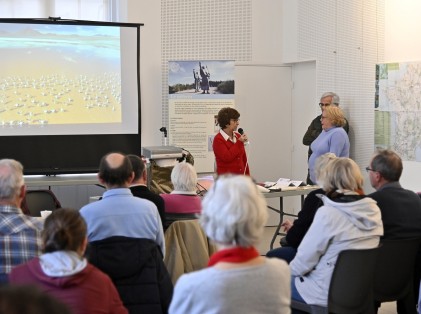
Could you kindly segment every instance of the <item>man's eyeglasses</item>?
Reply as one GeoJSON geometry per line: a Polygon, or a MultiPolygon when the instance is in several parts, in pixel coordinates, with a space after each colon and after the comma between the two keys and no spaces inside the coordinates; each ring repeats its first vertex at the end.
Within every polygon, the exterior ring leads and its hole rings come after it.
{"type": "Polygon", "coordinates": [[[366,167],[365,169],[367,173],[370,171],[374,172],[378,172],[377,171],[369,167],[366,167]]]}
{"type": "Polygon", "coordinates": [[[326,103],[327,104],[322,103],[319,103],[320,108],[329,106],[332,104],[326,103]]]}

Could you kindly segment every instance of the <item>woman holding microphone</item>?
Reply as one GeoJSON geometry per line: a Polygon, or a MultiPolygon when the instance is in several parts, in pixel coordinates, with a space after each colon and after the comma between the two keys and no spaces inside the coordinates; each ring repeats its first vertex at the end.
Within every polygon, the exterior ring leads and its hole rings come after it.
{"type": "Polygon", "coordinates": [[[217,120],[221,130],[215,135],[213,143],[213,150],[215,155],[216,165],[216,171],[218,175],[228,173],[237,174],[250,175],[249,167],[245,150],[245,144],[248,140],[247,134],[240,134],[237,130],[239,123],[240,114],[236,109],[229,107],[224,107],[218,113],[217,120]]]}

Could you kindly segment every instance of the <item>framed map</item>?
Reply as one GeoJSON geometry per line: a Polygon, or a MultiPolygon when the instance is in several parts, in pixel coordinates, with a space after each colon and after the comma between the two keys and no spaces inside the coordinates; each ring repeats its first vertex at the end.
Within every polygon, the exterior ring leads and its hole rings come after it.
{"type": "Polygon", "coordinates": [[[416,161],[421,162],[421,62],[406,62],[402,63],[388,63],[376,65],[376,83],[375,106],[375,147],[389,148],[395,150],[405,161],[416,161]]]}

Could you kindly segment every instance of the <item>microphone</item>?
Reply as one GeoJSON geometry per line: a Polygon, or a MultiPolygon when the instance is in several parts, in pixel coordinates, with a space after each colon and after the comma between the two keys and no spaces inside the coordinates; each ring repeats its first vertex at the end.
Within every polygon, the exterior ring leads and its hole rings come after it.
{"type": "MultiPolygon", "coordinates": [[[[244,130],[241,128],[239,128],[238,131],[239,134],[242,135],[244,134],[244,130]]],[[[244,146],[245,145],[249,144],[249,141],[245,141],[247,142],[244,142],[244,146]]]]}

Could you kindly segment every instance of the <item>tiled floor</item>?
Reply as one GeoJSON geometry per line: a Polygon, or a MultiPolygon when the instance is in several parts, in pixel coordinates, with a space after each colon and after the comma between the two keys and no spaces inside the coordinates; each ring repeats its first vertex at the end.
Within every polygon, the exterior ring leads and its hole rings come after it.
{"type": "MultiPolygon", "coordinates": [[[[262,241],[258,247],[260,254],[265,255],[266,253],[270,248],[270,243],[272,239],[273,235],[275,231],[275,227],[266,227],[262,241]]],[[[397,313],[396,308],[396,303],[394,302],[386,302],[388,303],[383,303],[378,312],[378,314],[395,314],[397,313]]],[[[276,240],[274,243],[274,248],[279,247],[279,238],[278,236],[276,240]]]]}

